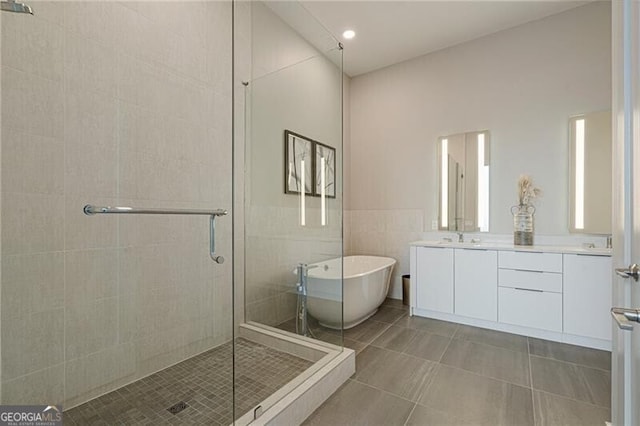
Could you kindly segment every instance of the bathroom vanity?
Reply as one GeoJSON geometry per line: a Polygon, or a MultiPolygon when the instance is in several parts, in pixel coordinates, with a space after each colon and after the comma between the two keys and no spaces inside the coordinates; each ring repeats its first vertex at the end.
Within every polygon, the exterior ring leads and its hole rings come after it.
{"type": "Polygon", "coordinates": [[[411,299],[410,314],[595,348],[610,350],[612,326],[610,318],[612,273],[611,249],[552,246],[519,246],[497,243],[455,243],[443,241],[420,241],[410,244],[411,299]]]}

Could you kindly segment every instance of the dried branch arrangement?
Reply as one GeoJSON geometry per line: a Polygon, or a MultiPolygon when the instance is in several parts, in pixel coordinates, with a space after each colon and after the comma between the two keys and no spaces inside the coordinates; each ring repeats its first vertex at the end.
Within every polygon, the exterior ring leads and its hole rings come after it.
{"type": "Polygon", "coordinates": [[[536,198],[542,195],[542,190],[534,185],[533,181],[531,177],[527,175],[520,175],[518,182],[518,196],[520,205],[529,205],[536,198]]]}

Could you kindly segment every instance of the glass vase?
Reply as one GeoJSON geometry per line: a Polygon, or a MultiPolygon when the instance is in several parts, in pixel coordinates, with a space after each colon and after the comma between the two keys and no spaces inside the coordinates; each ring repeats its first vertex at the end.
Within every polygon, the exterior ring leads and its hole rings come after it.
{"type": "Polygon", "coordinates": [[[513,216],[514,226],[514,245],[530,246],[533,245],[534,219],[535,207],[531,205],[526,205],[522,204],[511,207],[511,212],[513,216]]]}

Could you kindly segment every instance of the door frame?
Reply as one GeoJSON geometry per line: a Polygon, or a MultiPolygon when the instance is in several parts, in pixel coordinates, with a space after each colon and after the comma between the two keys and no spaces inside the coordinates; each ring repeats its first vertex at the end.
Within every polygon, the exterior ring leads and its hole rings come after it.
{"type": "MultiPolygon", "coordinates": [[[[634,156],[640,156],[640,145],[634,151],[634,144],[640,134],[638,127],[638,119],[634,120],[634,110],[640,109],[637,75],[639,68],[638,46],[640,25],[640,2],[636,0],[613,0],[612,5],[612,132],[613,147],[612,164],[613,175],[612,202],[613,268],[625,268],[640,255],[634,247],[640,245],[640,241],[634,243],[634,226],[640,225],[634,216],[634,156]]],[[[634,395],[638,393],[638,385],[632,385],[636,376],[632,349],[635,340],[640,339],[640,326],[636,325],[634,332],[621,331],[612,320],[612,400],[611,404],[612,424],[618,426],[632,426],[638,422],[638,408],[634,406],[634,395]]],[[[633,307],[632,286],[638,284],[634,281],[621,278],[613,272],[612,302],[615,307],[633,307]]],[[[635,175],[640,176],[640,170],[635,175]]]]}

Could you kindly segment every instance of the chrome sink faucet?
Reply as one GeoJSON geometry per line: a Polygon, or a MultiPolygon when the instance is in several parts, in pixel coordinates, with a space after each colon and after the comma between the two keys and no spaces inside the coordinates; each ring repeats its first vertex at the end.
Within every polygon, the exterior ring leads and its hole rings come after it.
{"type": "Polygon", "coordinates": [[[458,243],[463,243],[464,241],[464,234],[461,232],[459,232],[457,233],[458,237],[458,243]]]}

